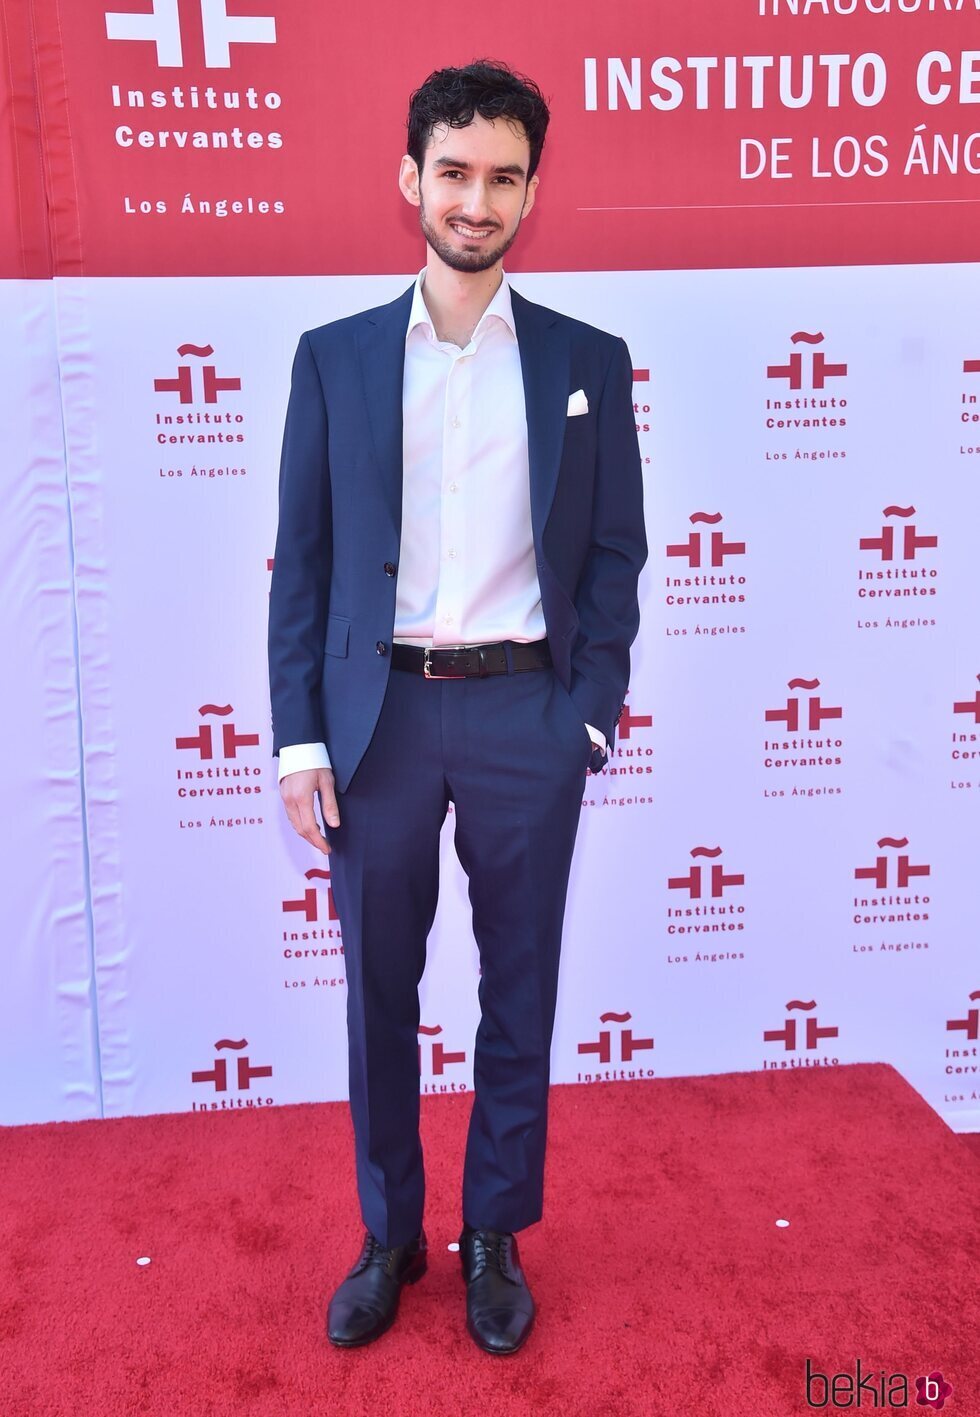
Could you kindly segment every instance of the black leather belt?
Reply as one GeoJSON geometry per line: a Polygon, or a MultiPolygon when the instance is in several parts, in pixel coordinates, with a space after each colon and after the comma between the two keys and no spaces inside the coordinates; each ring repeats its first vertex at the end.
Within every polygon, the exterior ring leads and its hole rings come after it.
{"type": "Polygon", "coordinates": [[[547,668],[552,662],[547,638],[532,642],[496,642],[472,646],[435,648],[408,645],[396,642],[391,646],[391,663],[393,668],[424,674],[428,678],[482,677],[509,672],[505,643],[509,645],[514,672],[547,668]]]}

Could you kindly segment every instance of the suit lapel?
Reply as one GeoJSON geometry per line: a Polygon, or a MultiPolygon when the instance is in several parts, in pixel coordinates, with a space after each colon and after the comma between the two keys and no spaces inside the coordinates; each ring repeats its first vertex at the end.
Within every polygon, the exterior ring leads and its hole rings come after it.
{"type": "Polygon", "coordinates": [[[370,430],[385,497],[397,535],[401,533],[403,455],[403,385],[406,330],[411,309],[414,283],[387,305],[366,315],[357,332],[357,344],[365,402],[370,430]]]}
{"type": "MultiPolygon", "coordinates": [[[[554,497],[564,435],[569,381],[569,341],[563,324],[552,311],[526,299],[511,287],[511,300],[520,353],[528,435],[529,479],[534,542],[540,558],[542,554],[542,534],[554,497]]],[[[366,316],[357,333],[357,347],[370,430],[385,497],[396,532],[401,533],[403,465],[403,395],[405,338],[415,282],[400,297],[366,316]]]]}
{"type": "Polygon", "coordinates": [[[511,287],[512,307],[520,352],[528,438],[530,494],[534,540],[538,556],[542,556],[542,535],[554,497],[564,437],[567,409],[570,357],[567,330],[555,312],[528,300],[511,287]]]}

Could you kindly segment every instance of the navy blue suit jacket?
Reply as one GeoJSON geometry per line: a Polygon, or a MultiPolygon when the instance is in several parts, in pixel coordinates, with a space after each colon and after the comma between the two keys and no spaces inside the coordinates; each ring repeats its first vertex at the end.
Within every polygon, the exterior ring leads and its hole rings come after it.
{"type": "MultiPolygon", "coordinates": [[[[406,333],[414,284],[391,302],[303,333],[293,363],[279,474],[279,521],[269,603],[268,646],[274,756],[282,745],[320,741],[327,745],[338,791],[345,792],[372,736],[386,690],[394,625],[396,580],[384,567],[399,560],[403,472],[402,394],[406,333]]],[[[554,668],[584,719],[604,733],[611,748],[628,685],[631,649],[639,624],[637,580],[647,555],[641,465],[633,407],[631,358],[625,340],[531,301],[510,287],[525,391],[533,536],[544,619],[554,668]],[[581,387],[587,395],[588,413],[568,417],[568,395],[581,387]]]]}

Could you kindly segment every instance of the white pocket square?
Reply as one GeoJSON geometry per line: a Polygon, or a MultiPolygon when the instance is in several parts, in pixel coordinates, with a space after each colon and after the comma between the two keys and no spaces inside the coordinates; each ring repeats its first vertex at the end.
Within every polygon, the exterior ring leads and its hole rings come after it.
{"type": "Polygon", "coordinates": [[[588,402],[585,393],[583,389],[579,389],[569,395],[568,401],[567,414],[569,416],[584,414],[588,412],[588,402]]]}

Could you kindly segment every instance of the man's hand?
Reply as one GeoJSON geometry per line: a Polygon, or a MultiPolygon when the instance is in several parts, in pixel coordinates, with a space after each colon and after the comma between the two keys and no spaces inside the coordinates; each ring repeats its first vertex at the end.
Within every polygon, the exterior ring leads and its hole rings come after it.
{"type": "Polygon", "coordinates": [[[314,811],[314,795],[319,793],[321,818],[332,827],[340,826],[340,816],[336,798],[334,772],[329,768],[315,768],[286,774],[279,783],[280,792],[290,822],[297,833],[325,854],[330,854],[331,847],[322,832],[314,811]]]}

